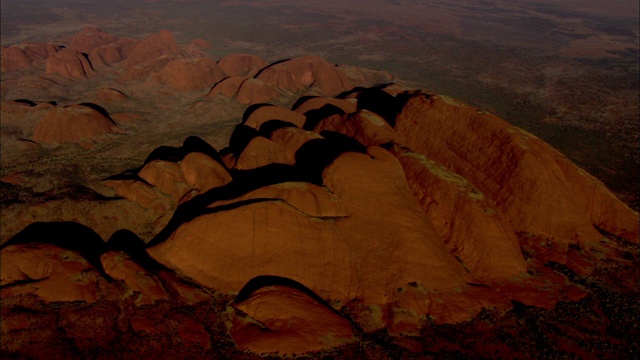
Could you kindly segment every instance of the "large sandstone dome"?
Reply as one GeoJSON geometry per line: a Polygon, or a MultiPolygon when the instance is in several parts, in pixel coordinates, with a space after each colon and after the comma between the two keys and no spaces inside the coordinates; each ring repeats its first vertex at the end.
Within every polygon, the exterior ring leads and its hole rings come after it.
{"type": "Polygon", "coordinates": [[[47,59],[46,72],[49,74],[59,74],[65,77],[76,79],[84,79],[91,76],[93,74],[94,70],[88,58],[83,54],[75,50],[65,48],[51,55],[47,59]]]}
{"type": "Polygon", "coordinates": [[[47,112],[35,129],[32,139],[37,142],[48,144],[60,144],[70,142],[79,144],[84,147],[90,148],[101,135],[112,133],[117,133],[121,131],[105,112],[101,111],[90,104],[80,104],[61,107],[62,106],[54,107],[47,112]]]}
{"type": "Polygon", "coordinates": [[[309,87],[319,88],[323,95],[334,96],[353,87],[352,83],[336,67],[325,60],[315,56],[306,56],[304,57],[278,62],[262,69],[256,76],[256,78],[282,89],[296,93],[309,87]]]}

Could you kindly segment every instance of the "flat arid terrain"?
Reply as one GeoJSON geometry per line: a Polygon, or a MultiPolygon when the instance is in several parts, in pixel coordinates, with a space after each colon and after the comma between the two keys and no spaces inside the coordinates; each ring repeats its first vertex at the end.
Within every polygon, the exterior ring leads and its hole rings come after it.
{"type": "Polygon", "coordinates": [[[224,0],[34,1],[1,0],[0,217],[0,355],[9,358],[287,358],[324,359],[541,358],[632,358],[640,352],[639,308],[640,109],[639,4],[635,1],[480,1],[408,0],[344,1],[224,0]]]}
{"type": "MultiPolygon", "coordinates": [[[[31,41],[60,41],[89,24],[120,36],[140,36],[166,29],[171,30],[180,41],[203,38],[213,45],[206,53],[219,57],[231,53],[248,52],[272,61],[313,53],[335,63],[363,66],[388,72],[412,86],[448,95],[494,113],[539,136],[603,181],[625,201],[638,210],[639,176],[638,99],[638,2],[625,0],[605,3],[594,1],[488,1],[482,2],[412,1],[354,1],[346,2],[307,1],[300,3],[274,0],[267,1],[116,1],[101,5],[93,2],[2,1],[2,45],[31,41]]],[[[5,85],[2,97],[10,99],[21,94],[8,92],[5,85]]]]}

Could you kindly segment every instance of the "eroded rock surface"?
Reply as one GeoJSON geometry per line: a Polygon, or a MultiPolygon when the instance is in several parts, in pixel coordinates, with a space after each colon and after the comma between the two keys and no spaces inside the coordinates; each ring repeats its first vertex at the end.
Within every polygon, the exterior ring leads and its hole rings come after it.
{"type": "MultiPolygon", "coordinates": [[[[494,116],[444,96],[403,89],[397,85],[354,89],[351,79],[367,76],[365,71],[335,66],[313,55],[269,64],[260,58],[240,53],[215,61],[204,53],[208,45],[199,41],[182,48],[167,30],[141,40],[121,39],[89,27],[72,38],[72,46],[63,50],[50,46],[3,48],[3,72],[18,71],[47,61],[47,72],[80,81],[109,73],[120,84],[93,89],[91,96],[118,107],[121,123],[135,127],[135,113],[126,108],[144,88],[165,84],[163,97],[210,90],[208,95],[198,94],[198,102],[248,107],[229,139],[227,148],[218,151],[199,137],[188,137],[180,147],[160,146],[135,168],[100,179],[94,190],[77,187],[69,198],[42,198],[33,203],[19,203],[2,215],[1,279],[2,319],[2,351],[15,356],[43,357],[43,348],[60,357],[90,357],[98,348],[116,357],[131,350],[144,357],[174,357],[253,358],[265,353],[296,354],[319,352],[328,356],[354,358],[384,346],[394,351],[379,351],[392,358],[449,351],[470,356],[491,356],[490,346],[478,343],[468,345],[467,335],[486,332],[501,346],[515,346],[491,331],[496,323],[510,330],[521,320],[541,315],[553,320],[569,308],[576,319],[585,312],[598,326],[570,330],[620,342],[620,336],[605,332],[615,321],[599,317],[603,297],[616,301],[639,290],[632,276],[637,260],[638,214],[619,201],[606,187],[538,138],[494,116]],[[430,341],[453,328],[455,334],[441,346],[430,341]],[[41,346],[27,346],[35,338],[41,346]]],[[[30,139],[31,152],[65,148],[59,144],[78,143],[89,157],[93,148],[122,132],[103,108],[93,103],[69,105],[22,100],[2,103],[3,127],[10,128],[23,118],[33,125],[22,130],[30,139]]],[[[15,171],[2,177],[2,185],[16,191],[30,181],[28,171],[15,171]]]]}

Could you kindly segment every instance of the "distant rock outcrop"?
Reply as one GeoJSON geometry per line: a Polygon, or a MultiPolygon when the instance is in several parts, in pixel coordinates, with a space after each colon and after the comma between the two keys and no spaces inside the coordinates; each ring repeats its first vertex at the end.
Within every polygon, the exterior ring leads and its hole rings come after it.
{"type": "Polygon", "coordinates": [[[71,38],[69,45],[69,49],[88,54],[93,50],[98,47],[116,42],[119,38],[117,36],[103,31],[95,27],[86,27],[78,33],[74,34],[71,38]]]}
{"type": "Polygon", "coordinates": [[[178,55],[180,51],[180,49],[172,33],[167,30],[163,30],[157,34],[150,35],[138,41],[128,54],[125,63],[125,68],[130,69],[137,65],[153,62],[162,57],[172,57],[178,55]]]}
{"type": "Polygon", "coordinates": [[[276,87],[259,79],[251,78],[242,82],[237,93],[237,101],[242,104],[254,104],[272,101],[280,99],[282,95],[276,87]]]}
{"type": "Polygon", "coordinates": [[[125,59],[136,44],[136,40],[129,38],[124,38],[114,42],[93,48],[89,54],[89,58],[94,66],[94,68],[104,67],[108,67],[125,59]]]}
{"type": "Polygon", "coordinates": [[[72,142],[77,143],[86,148],[92,147],[99,136],[111,133],[117,133],[121,131],[113,121],[106,115],[90,106],[80,105],[72,105],[63,107],[55,107],[48,111],[37,126],[32,137],[34,141],[47,144],[60,144],[68,142],[72,142]]]}
{"type": "Polygon", "coordinates": [[[286,90],[295,93],[311,88],[317,89],[321,95],[334,96],[342,92],[353,88],[353,85],[341,71],[335,66],[316,56],[306,56],[304,57],[278,62],[263,68],[255,77],[280,89],[286,90]]]}
{"type": "Polygon", "coordinates": [[[237,76],[252,77],[258,71],[268,65],[268,63],[258,56],[247,54],[231,54],[222,58],[218,61],[218,65],[230,76],[237,76]]]}
{"type": "Polygon", "coordinates": [[[31,43],[29,44],[21,44],[15,45],[2,49],[1,71],[6,72],[15,71],[23,69],[33,65],[37,60],[45,60],[50,56],[56,53],[60,48],[51,44],[41,43],[31,43]]]}
{"type": "Polygon", "coordinates": [[[198,90],[212,86],[226,77],[225,73],[211,58],[189,58],[187,59],[180,59],[174,60],[166,64],[154,78],[154,80],[161,84],[166,84],[180,91],[187,91],[198,90]]]}
{"type": "Polygon", "coordinates": [[[47,61],[46,70],[47,74],[58,74],[68,78],[77,79],[84,79],[91,76],[94,72],[94,70],[88,58],[88,57],[77,51],[65,48],[54,54],[48,57],[47,61]]]}
{"type": "Polygon", "coordinates": [[[215,98],[219,95],[223,95],[228,98],[233,98],[236,96],[241,85],[246,79],[245,77],[241,76],[232,76],[224,79],[215,84],[210,90],[206,97],[211,99],[215,98]]]}

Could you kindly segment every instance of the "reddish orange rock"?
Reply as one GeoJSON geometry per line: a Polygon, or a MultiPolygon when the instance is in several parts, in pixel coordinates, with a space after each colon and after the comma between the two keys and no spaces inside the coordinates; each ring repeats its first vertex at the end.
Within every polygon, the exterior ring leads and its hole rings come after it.
{"type": "Polygon", "coordinates": [[[27,55],[32,59],[40,58],[45,59],[59,51],[60,47],[48,43],[36,42],[34,43],[30,43],[25,46],[24,49],[27,55]]]}
{"type": "Polygon", "coordinates": [[[144,119],[144,117],[141,113],[135,112],[118,112],[120,113],[115,113],[111,114],[112,118],[119,124],[131,124],[135,123],[144,119]]]}
{"type": "Polygon", "coordinates": [[[236,96],[241,85],[247,78],[240,76],[231,76],[233,77],[228,77],[220,81],[213,86],[209,92],[206,97],[209,98],[214,98],[219,95],[223,95],[228,98],[232,98],[236,96]]]}
{"type": "MultiPolygon", "coordinates": [[[[105,185],[114,189],[117,195],[137,203],[146,208],[151,208],[159,201],[159,195],[156,191],[155,188],[143,182],[134,180],[107,180],[103,182],[105,185]]],[[[167,210],[164,206],[162,210],[167,210]]]]}
{"type": "Polygon", "coordinates": [[[203,57],[207,55],[202,50],[211,48],[211,44],[207,41],[203,39],[197,38],[199,39],[192,39],[189,43],[185,48],[186,53],[191,57],[203,57]]]}
{"type": "MultiPolygon", "coordinates": [[[[563,244],[585,244],[598,242],[602,236],[597,232],[589,215],[594,211],[587,207],[589,198],[610,199],[603,203],[613,203],[617,201],[597,187],[589,176],[566,176],[565,171],[578,172],[563,163],[557,151],[536,137],[492,115],[484,113],[443,96],[416,95],[409,100],[397,118],[396,131],[405,137],[407,145],[416,151],[426,154],[466,178],[495,203],[499,211],[507,217],[516,232],[527,232],[563,244]]],[[[615,229],[627,228],[637,235],[637,216],[623,206],[616,206],[620,214],[624,214],[624,221],[636,220],[625,225],[607,226],[600,222],[599,226],[615,229]]]]}
{"type": "Polygon", "coordinates": [[[218,65],[230,76],[235,76],[252,77],[259,70],[269,65],[261,58],[257,56],[248,54],[231,54],[222,58],[218,61],[218,65]]]}
{"type": "Polygon", "coordinates": [[[260,72],[257,78],[278,88],[292,92],[297,93],[312,87],[318,89],[323,95],[330,96],[334,96],[344,91],[351,89],[353,85],[340,70],[333,65],[318,57],[314,56],[307,56],[269,65],[260,72]]]}
{"type": "Polygon", "coordinates": [[[293,159],[288,157],[281,146],[266,138],[259,136],[251,140],[238,158],[235,168],[242,170],[255,169],[267,165],[275,163],[286,164],[293,164],[293,159]]]}
{"type": "Polygon", "coordinates": [[[349,114],[357,111],[357,99],[339,99],[327,97],[317,96],[319,97],[312,97],[308,99],[299,105],[295,110],[297,112],[301,114],[305,114],[309,110],[319,109],[326,105],[332,105],[342,110],[347,114],[349,114]]]}
{"type": "Polygon", "coordinates": [[[337,314],[334,310],[302,291],[291,287],[274,285],[262,288],[252,293],[247,299],[234,303],[233,307],[243,312],[250,319],[244,319],[238,316],[234,317],[231,332],[231,336],[241,350],[247,350],[259,353],[279,352],[285,354],[297,354],[325,349],[345,344],[355,340],[353,331],[349,322],[337,314]]]}
{"type": "Polygon", "coordinates": [[[75,142],[86,148],[92,147],[95,141],[98,141],[99,136],[111,133],[118,133],[122,131],[117,127],[113,121],[98,111],[90,107],[82,105],[70,105],[72,106],[56,107],[48,110],[36,128],[32,137],[33,140],[41,143],[52,144],[58,144],[68,142],[75,142]]]}
{"type": "Polygon", "coordinates": [[[102,100],[109,103],[123,101],[128,99],[128,96],[122,92],[116,89],[112,88],[101,88],[96,91],[96,96],[102,100]]]}
{"type": "Polygon", "coordinates": [[[2,50],[2,59],[1,66],[2,72],[6,72],[15,71],[31,66],[32,59],[28,57],[20,46],[12,46],[2,50]]]}
{"type": "Polygon", "coordinates": [[[631,209],[617,198],[602,182],[570,162],[567,158],[559,153],[554,152],[555,161],[562,170],[565,177],[570,183],[576,194],[576,202],[586,210],[588,216],[595,227],[616,235],[621,237],[632,243],[638,244],[640,240],[639,237],[639,229],[640,223],[638,213],[631,209]]]}
{"type": "MultiPolygon", "coordinates": [[[[270,274],[289,278],[304,284],[320,296],[340,306],[350,301],[356,301],[375,308],[381,309],[405,296],[397,290],[411,283],[422,284],[422,300],[432,299],[436,301],[447,294],[453,294],[465,300],[465,308],[440,307],[426,308],[418,302],[408,303],[405,313],[414,313],[416,318],[427,315],[454,322],[470,318],[483,304],[481,300],[465,295],[470,276],[449,252],[413,196],[400,165],[392,155],[383,149],[371,147],[368,154],[346,153],[337,158],[323,173],[326,189],[315,193],[316,198],[326,201],[316,200],[294,191],[267,192],[261,189],[235,201],[211,204],[212,208],[225,204],[240,204],[225,211],[205,212],[186,223],[181,224],[168,239],[150,248],[150,254],[164,264],[178,270],[201,284],[224,291],[238,292],[247,280],[262,274],[270,274]],[[250,199],[261,200],[256,202],[246,202],[250,199]]],[[[396,319],[392,316],[384,322],[392,322],[396,319]]],[[[300,187],[303,193],[311,190],[300,187]]]]}
{"type": "Polygon", "coordinates": [[[261,125],[266,122],[272,120],[278,120],[290,123],[300,128],[304,126],[306,120],[305,116],[280,106],[261,106],[250,114],[245,123],[245,125],[259,130],[261,125]]]}
{"type": "Polygon", "coordinates": [[[78,33],[72,36],[69,45],[70,49],[83,53],[89,54],[94,49],[103,45],[110,44],[118,40],[117,36],[103,31],[95,27],[90,26],[85,28],[78,33]]]}
{"type": "Polygon", "coordinates": [[[495,282],[511,278],[526,273],[526,263],[521,253],[518,240],[510,224],[489,199],[465,179],[425,156],[395,147],[393,152],[400,162],[413,193],[444,242],[475,278],[481,281],[495,282]]]}
{"type": "Polygon", "coordinates": [[[178,59],[167,63],[153,79],[161,84],[166,84],[180,91],[187,91],[198,90],[210,87],[227,76],[224,72],[211,58],[189,58],[187,59],[178,59]]]}
{"type": "Polygon", "coordinates": [[[154,160],[143,167],[138,174],[143,179],[163,192],[171,197],[173,201],[177,203],[183,196],[189,192],[190,188],[178,164],[171,162],[159,160],[154,160]]]}
{"type": "Polygon", "coordinates": [[[283,96],[274,86],[259,79],[251,78],[243,81],[238,90],[237,97],[237,101],[242,104],[252,104],[263,103],[279,99],[283,96]]]}
{"type": "Polygon", "coordinates": [[[184,176],[186,183],[199,193],[203,193],[213,188],[225,185],[232,180],[231,176],[222,165],[210,157],[202,153],[196,152],[192,152],[185,156],[180,163],[180,168],[184,176]]]}
{"type": "Polygon", "coordinates": [[[300,147],[309,141],[316,139],[322,139],[323,137],[316,132],[308,131],[295,127],[286,127],[274,131],[271,135],[270,139],[281,146],[284,150],[289,159],[295,159],[296,152],[300,149],[300,147]]]}
{"type": "Polygon", "coordinates": [[[121,83],[125,83],[132,80],[141,81],[147,79],[152,73],[156,73],[163,69],[165,66],[173,60],[173,57],[165,55],[160,57],[141,64],[136,65],[127,69],[124,73],[118,80],[121,83]]]}
{"type": "Polygon", "coordinates": [[[91,61],[94,68],[101,68],[108,67],[115,63],[119,62],[125,59],[130,51],[133,49],[137,42],[136,40],[129,38],[124,38],[115,42],[103,45],[92,49],[89,54],[89,58],[91,61]]]}
{"type": "Polygon", "coordinates": [[[307,216],[319,218],[337,218],[352,216],[353,209],[341,202],[328,191],[319,186],[308,183],[300,182],[286,182],[260,188],[237,198],[232,200],[217,201],[208,206],[208,208],[215,208],[219,206],[254,199],[271,199],[284,202],[289,206],[299,211],[307,216]]]}
{"type": "Polygon", "coordinates": [[[136,43],[127,56],[125,63],[125,66],[128,70],[137,65],[149,62],[152,62],[161,57],[166,56],[171,57],[177,55],[181,51],[172,33],[167,30],[162,30],[160,33],[147,36],[136,43]]]}
{"type": "Polygon", "coordinates": [[[169,296],[162,286],[158,279],[153,276],[138,264],[131,260],[129,256],[122,252],[117,252],[111,251],[103,254],[100,259],[106,273],[115,279],[124,281],[127,286],[134,294],[134,303],[137,305],[149,305],[163,299],[168,300],[169,296]]]}
{"type": "Polygon", "coordinates": [[[338,132],[348,136],[358,141],[365,146],[376,146],[393,142],[401,142],[401,138],[385,120],[379,116],[367,110],[360,110],[362,111],[352,113],[348,115],[334,115],[324,119],[313,129],[317,132],[325,130],[338,132]]]}
{"type": "Polygon", "coordinates": [[[47,74],[59,74],[65,77],[76,79],[84,79],[92,75],[95,72],[87,57],[79,52],[71,49],[63,49],[58,52],[48,57],[47,61],[46,70],[47,74]]]}
{"type": "Polygon", "coordinates": [[[2,49],[1,71],[6,72],[15,71],[23,69],[33,65],[37,61],[46,60],[49,56],[54,54],[59,50],[58,47],[51,44],[43,43],[30,43],[28,44],[21,44],[15,45],[2,49]]]}
{"type": "Polygon", "coordinates": [[[12,245],[5,248],[0,252],[2,265],[0,269],[0,283],[3,287],[21,281],[28,280],[26,284],[14,285],[2,292],[3,297],[19,296],[21,294],[34,294],[45,302],[68,301],[76,301],[95,302],[97,298],[96,280],[100,275],[96,272],[86,272],[93,267],[77,253],[47,244],[37,244],[35,245],[12,245]]]}

